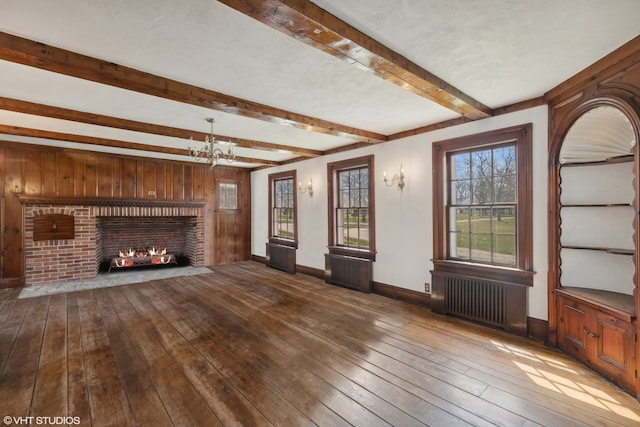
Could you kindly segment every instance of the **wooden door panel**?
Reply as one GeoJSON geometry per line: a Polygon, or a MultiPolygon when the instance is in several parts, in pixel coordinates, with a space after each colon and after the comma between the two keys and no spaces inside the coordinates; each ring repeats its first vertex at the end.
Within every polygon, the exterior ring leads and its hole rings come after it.
{"type": "Polygon", "coordinates": [[[42,195],[43,187],[43,180],[44,173],[42,164],[43,160],[43,154],[39,151],[33,150],[29,150],[24,152],[25,160],[25,182],[24,193],[30,195],[42,195]]]}
{"type": "Polygon", "coordinates": [[[577,351],[584,351],[585,345],[585,330],[587,330],[587,320],[585,315],[585,311],[575,304],[570,304],[561,299],[560,301],[561,305],[562,320],[561,327],[559,332],[562,343],[572,348],[574,352],[577,351]]]}
{"type": "Polygon", "coordinates": [[[23,207],[19,200],[13,193],[20,193],[24,191],[23,169],[24,161],[23,152],[15,150],[6,150],[4,158],[4,227],[4,240],[3,244],[4,260],[4,265],[3,278],[19,278],[23,276],[24,265],[23,248],[23,207]]]}
{"type": "Polygon", "coordinates": [[[123,159],[121,165],[120,193],[120,197],[127,198],[134,198],[136,195],[136,161],[131,159],[123,159]]]}
{"type": "Polygon", "coordinates": [[[58,191],[58,195],[62,197],[74,197],[76,194],[76,185],[75,178],[76,174],[75,167],[75,160],[67,153],[60,153],[58,157],[58,170],[55,174],[59,180],[58,191]]]}
{"type": "Polygon", "coordinates": [[[629,323],[611,316],[598,312],[597,317],[597,339],[595,343],[597,346],[597,360],[594,361],[613,381],[620,385],[628,387],[634,383],[635,379],[635,353],[632,327],[629,323]]]}
{"type": "Polygon", "coordinates": [[[625,334],[626,332],[624,328],[620,328],[613,324],[607,322],[603,322],[598,319],[598,336],[601,337],[599,341],[598,356],[599,359],[620,369],[624,369],[625,361],[625,334]]]}

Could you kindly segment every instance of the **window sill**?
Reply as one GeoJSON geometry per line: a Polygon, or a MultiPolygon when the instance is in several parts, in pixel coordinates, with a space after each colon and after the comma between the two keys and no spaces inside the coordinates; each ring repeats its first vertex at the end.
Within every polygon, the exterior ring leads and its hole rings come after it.
{"type": "Polygon", "coordinates": [[[434,264],[434,271],[438,272],[456,274],[462,274],[489,280],[500,281],[519,284],[527,286],[533,286],[533,277],[536,271],[523,270],[516,268],[497,266],[460,261],[448,260],[432,260],[434,264]]]}
{"type": "Polygon", "coordinates": [[[371,261],[375,261],[376,253],[375,251],[365,250],[361,249],[357,249],[341,246],[328,246],[329,252],[332,255],[340,255],[369,260],[371,261]]]}
{"type": "Polygon", "coordinates": [[[295,240],[281,238],[275,237],[269,237],[269,243],[278,245],[285,246],[297,249],[298,247],[298,242],[295,240]]]}

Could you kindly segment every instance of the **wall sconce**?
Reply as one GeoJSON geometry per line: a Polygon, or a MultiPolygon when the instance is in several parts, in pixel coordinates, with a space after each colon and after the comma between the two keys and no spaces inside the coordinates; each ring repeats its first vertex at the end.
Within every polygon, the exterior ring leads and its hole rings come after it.
{"type": "Polygon", "coordinates": [[[398,188],[402,191],[405,185],[404,178],[404,170],[401,164],[400,172],[399,173],[394,175],[392,179],[388,179],[386,175],[386,170],[384,173],[383,171],[384,177],[384,182],[386,186],[390,187],[394,185],[395,184],[397,184],[398,188]]]}
{"type": "Polygon", "coordinates": [[[299,182],[299,190],[300,194],[303,194],[308,193],[311,198],[313,195],[313,191],[312,180],[310,179],[307,185],[303,188],[302,182],[299,182]]]}

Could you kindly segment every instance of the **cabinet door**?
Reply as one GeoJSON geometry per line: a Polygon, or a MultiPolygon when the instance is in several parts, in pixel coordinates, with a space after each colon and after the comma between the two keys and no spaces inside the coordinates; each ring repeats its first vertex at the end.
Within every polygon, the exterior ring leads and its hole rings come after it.
{"type": "Polygon", "coordinates": [[[603,374],[608,377],[616,383],[620,385],[632,386],[634,382],[635,362],[635,350],[633,336],[632,325],[627,322],[605,314],[598,312],[596,319],[595,337],[589,336],[591,338],[596,338],[594,344],[596,344],[595,353],[596,360],[593,360],[593,364],[598,366],[603,374]]]}
{"type": "Polygon", "coordinates": [[[558,298],[559,311],[561,314],[559,327],[558,329],[559,345],[561,349],[569,353],[580,360],[587,361],[588,357],[585,340],[588,335],[585,331],[589,331],[588,326],[587,312],[588,308],[586,308],[574,301],[563,297],[558,298]]]}

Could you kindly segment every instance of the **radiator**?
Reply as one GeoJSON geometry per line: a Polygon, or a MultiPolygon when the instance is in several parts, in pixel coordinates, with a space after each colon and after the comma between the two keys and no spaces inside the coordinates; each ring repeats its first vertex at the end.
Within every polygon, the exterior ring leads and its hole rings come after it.
{"type": "Polygon", "coordinates": [[[296,270],[296,250],[294,247],[271,243],[266,243],[266,265],[270,267],[284,271],[291,274],[295,274],[296,270]]]}
{"type": "Polygon", "coordinates": [[[526,321],[527,315],[526,292],[527,286],[467,276],[432,271],[432,293],[431,304],[433,313],[448,314],[497,327],[521,335],[526,335],[526,321]]]}
{"type": "Polygon", "coordinates": [[[325,280],[326,282],[357,290],[368,293],[370,293],[372,288],[372,261],[370,260],[341,255],[329,254],[325,254],[325,280]]]}

